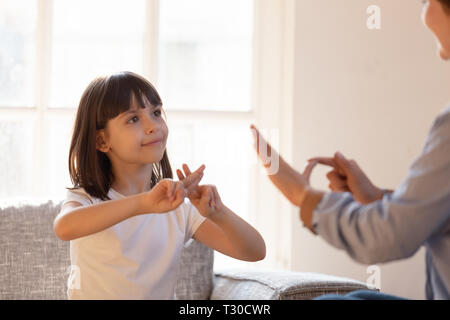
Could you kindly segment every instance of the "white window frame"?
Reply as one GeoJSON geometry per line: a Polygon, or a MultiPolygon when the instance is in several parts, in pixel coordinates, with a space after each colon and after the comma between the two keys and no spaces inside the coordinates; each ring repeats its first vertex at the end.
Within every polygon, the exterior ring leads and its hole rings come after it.
{"type": "MultiPolygon", "coordinates": [[[[212,121],[228,119],[234,121],[253,122],[262,129],[279,130],[279,151],[289,163],[292,158],[292,130],[294,67],[294,28],[295,0],[254,0],[254,22],[252,90],[252,110],[248,112],[196,111],[166,110],[169,119],[181,119],[201,121],[205,120],[212,121]]],[[[52,28],[52,14],[53,0],[37,0],[38,10],[36,37],[36,45],[35,106],[30,107],[10,107],[0,106],[0,118],[11,121],[31,118],[36,123],[32,153],[33,165],[33,192],[36,197],[45,197],[41,183],[45,183],[45,174],[42,170],[47,149],[45,130],[45,119],[61,116],[74,118],[76,109],[60,108],[49,108],[52,28]]],[[[253,184],[250,195],[250,208],[249,222],[259,230],[265,239],[267,248],[266,259],[253,265],[262,267],[291,269],[291,220],[296,211],[279,193],[269,181],[268,177],[263,174],[258,166],[251,173],[253,184]]],[[[157,51],[159,16],[159,0],[147,0],[146,14],[147,20],[146,29],[145,56],[150,58],[144,61],[144,76],[152,82],[157,84],[157,51]]]]}

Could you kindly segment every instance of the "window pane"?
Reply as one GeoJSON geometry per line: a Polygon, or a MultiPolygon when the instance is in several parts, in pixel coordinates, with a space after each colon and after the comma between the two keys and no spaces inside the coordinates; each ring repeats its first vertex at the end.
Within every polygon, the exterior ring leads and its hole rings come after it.
{"type": "MultiPolygon", "coordinates": [[[[170,128],[167,149],[174,174],[174,178],[178,180],[175,169],[181,169],[182,163],[187,163],[192,170],[196,169],[202,164],[206,165],[205,174],[200,184],[212,184],[216,185],[220,196],[224,204],[249,223],[251,218],[249,202],[250,196],[250,175],[255,164],[255,157],[253,156],[252,139],[249,129],[249,124],[244,121],[236,121],[230,122],[215,120],[208,123],[191,123],[181,119],[175,122],[169,118],[168,124],[170,128]]],[[[215,251],[215,260],[214,267],[220,269],[226,267],[242,267],[245,262],[234,259],[215,251]]]]}
{"type": "Polygon", "coordinates": [[[72,187],[72,185],[69,174],[68,165],[68,158],[72,132],[74,121],[74,116],[68,116],[52,115],[46,117],[45,127],[46,131],[45,133],[47,138],[46,145],[49,146],[45,155],[45,162],[47,175],[46,194],[52,199],[64,199],[66,194],[66,187],[72,187]]]}
{"type": "Polygon", "coordinates": [[[160,2],[160,26],[158,86],[166,109],[245,111],[250,110],[251,84],[251,65],[253,22],[253,1],[249,0],[165,0],[160,2]]]}
{"type": "Polygon", "coordinates": [[[91,80],[100,75],[126,70],[142,74],[143,68],[145,17],[145,0],[135,0],[131,1],[123,0],[66,0],[64,1],[54,1],[53,20],[53,36],[51,96],[50,106],[55,107],[77,107],[81,94],[91,80]]]}
{"type": "Polygon", "coordinates": [[[35,71],[35,38],[37,11],[36,1],[22,0],[1,0],[0,5],[0,106],[5,106],[9,107],[18,106],[33,106],[34,94],[33,82],[35,71]]]}
{"type": "Polygon", "coordinates": [[[3,150],[0,153],[0,198],[4,199],[12,197],[27,197],[32,194],[33,172],[33,149],[34,141],[33,134],[34,128],[32,120],[26,122],[22,121],[4,121],[0,122],[0,150],[3,150]]]}

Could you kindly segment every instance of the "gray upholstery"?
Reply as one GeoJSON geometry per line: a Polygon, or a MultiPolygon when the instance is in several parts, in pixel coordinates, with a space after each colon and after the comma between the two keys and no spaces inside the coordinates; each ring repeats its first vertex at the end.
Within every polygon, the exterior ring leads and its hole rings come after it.
{"type": "MultiPolygon", "coordinates": [[[[67,281],[70,266],[69,243],[58,239],[53,233],[53,221],[60,209],[61,201],[33,200],[17,200],[0,201],[0,299],[66,299],[67,281]]],[[[317,274],[278,272],[243,271],[213,274],[213,251],[200,243],[194,241],[183,251],[179,270],[176,290],[176,299],[306,299],[314,297],[321,293],[344,293],[355,289],[366,288],[365,284],[353,280],[317,274]]]]}
{"type": "MultiPolygon", "coordinates": [[[[20,201],[3,201],[0,206],[0,299],[66,299],[67,281],[70,266],[69,243],[58,239],[53,232],[53,221],[60,209],[61,201],[22,200],[20,201]]],[[[181,299],[208,299],[212,290],[213,278],[213,251],[199,242],[192,241],[191,245],[183,250],[176,289],[176,298],[181,299]]]]}
{"type": "Polygon", "coordinates": [[[356,280],[317,273],[298,272],[267,270],[229,270],[216,273],[217,277],[210,300],[234,300],[238,299],[257,300],[301,300],[312,299],[323,294],[333,293],[340,294],[345,294],[351,291],[361,289],[368,289],[366,285],[356,280]]]}
{"type": "Polygon", "coordinates": [[[0,299],[66,299],[66,280],[70,264],[69,249],[68,243],[60,240],[53,234],[53,219],[59,211],[60,204],[49,201],[45,203],[37,203],[33,204],[25,201],[15,205],[5,205],[0,211],[0,299]]]}

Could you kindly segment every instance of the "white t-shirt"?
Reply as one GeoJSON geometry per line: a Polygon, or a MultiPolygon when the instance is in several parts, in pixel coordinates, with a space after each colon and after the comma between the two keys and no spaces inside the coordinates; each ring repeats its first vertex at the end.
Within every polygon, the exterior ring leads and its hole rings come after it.
{"type": "MultiPolygon", "coordinates": [[[[188,246],[193,235],[200,225],[205,219],[187,199],[176,209],[164,214],[148,214],[136,216],[125,220],[109,228],[97,233],[70,241],[71,272],[69,276],[67,294],[69,299],[173,299],[178,267],[183,246],[188,246]]],[[[83,188],[75,190],[68,190],[64,203],[75,200],[85,206],[101,203],[103,200],[88,195],[83,188]]],[[[107,194],[112,200],[126,197],[111,188],[107,194]]]]}

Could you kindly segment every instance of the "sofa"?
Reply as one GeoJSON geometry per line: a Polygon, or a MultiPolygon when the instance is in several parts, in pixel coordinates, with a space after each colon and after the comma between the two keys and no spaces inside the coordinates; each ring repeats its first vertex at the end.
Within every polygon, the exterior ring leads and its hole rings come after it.
{"type": "MultiPolygon", "coordinates": [[[[62,201],[35,199],[12,199],[0,201],[0,299],[17,300],[59,300],[66,299],[67,281],[70,270],[69,243],[58,239],[53,232],[53,221],[60,210],[62,201]]],[[[326,293],[336,293],[343,294],[360,289],[370,289],[366,284],[352,279],[316,273],[294,272],[283,270],[238,270],[234,269],[218,271],[213,270],[214,257],[213,250],[193,240],[190,245],[183,249],[175,293],[176,299],[191,300],[239,300],[294,300],[310,299],[326,293]]]]}

